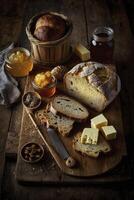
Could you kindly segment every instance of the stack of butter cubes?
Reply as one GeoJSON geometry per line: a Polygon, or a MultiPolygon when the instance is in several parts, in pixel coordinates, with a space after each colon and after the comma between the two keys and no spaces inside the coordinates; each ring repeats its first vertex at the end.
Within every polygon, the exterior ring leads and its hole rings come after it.
{"type": "Polygon", "coordinates": [[[91,119],[91,128],[84,128],[84,129],[81,136],[81,143],[84,144],[90,144],[97,145],[99,136],[99,132],[101,132],[107,141],[108,140],[112,140],[116,138],[117,132],[113,125],[108,125],[108,121],[104,115],[103,114],[99,114],[99,115],[91,119]]]}

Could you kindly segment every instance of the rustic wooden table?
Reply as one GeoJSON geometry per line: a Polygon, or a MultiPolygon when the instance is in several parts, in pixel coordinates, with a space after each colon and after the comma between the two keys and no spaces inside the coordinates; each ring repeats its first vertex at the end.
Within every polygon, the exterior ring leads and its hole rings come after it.
{"type": "MultiPolygon", "coordinates": [[[[125,166],[121,169],[125,172],[120,176],[124,176],[124,181],[115,182],[111,184],[104,183],[104,184],[95,185],[73,186],[74,187],[68,186],[23,186],[17,183],[14,176],[15,166],[16,162],[15,155],[17,148],[22,116],[22,107],[21,102],[9,108],[7,108],[0,106],[0,174],[1,196],[1,200],[18,199],[32,200],[39,199],[85,199],[134,199],[133,179],[134,171],[134,153],[133,148],[134,142],[134,106],[133,100],[134,94],[133,76],[134,68],[133,64],[134,62],[133,56],[134,42],[133,32],[134,34],[134,13],[133,15],[134,4],[132,0],[123,1],[119,0],[60,0],[37,0],[11,0],[13,1],[5,0],[0,0],[0,48],[2,49],[4,46],[13,41],[17,42],[21,46],[28,47],[28,41],[25,32],[25,27],[31,16],[43,10],[44,11],[50,10],[64,13],[72,19],[74,26],[74,30],[72,36],[72,41],[74,44],[79,41],[88,47],[90,37],[93,30],[100,25],[110,25],[115,31],[115,55],[114,57],[117,64],[119,74],[122,82],[121,101],[123,118],[124,130],[126,138],[128,151],[128,156],[125,161],[125,166]]],[[[23,79],[18,79],[22,93],[25,85],[25,78],[23,79]]]]}

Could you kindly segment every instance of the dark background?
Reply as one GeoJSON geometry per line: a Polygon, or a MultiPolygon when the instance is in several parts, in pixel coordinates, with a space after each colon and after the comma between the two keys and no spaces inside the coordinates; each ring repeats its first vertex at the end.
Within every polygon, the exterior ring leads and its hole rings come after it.
{"type": "MultiPolygon", "coordinates": [[[[53,10],[62,12],[69,16],[73,19],[75,30],[73,34],[73,42],[80,40],[84,45],[88,46],[90,36],[94,28],[99,25],[110,25],[116,30],[115,39],[116,44],[115,51],[115,61],[118,67],[118,71],[122,81],[121,101],[125,134],[127,143],[128,153],[128,157],[126,161],[127,168],[125,169],[131,177],[131,180],[117,183],[98,185],[76,186],[46,186],[23,186],[18,184],[15,179],[14,175],[16,160],[7,156],[5,162],[4,161],[6,140],[9,131],[14,131],[17,133],[14,138],[18,138],[21,123],[22,109],[22,105],[18,104],[12,108],[7,108],[0,106],[0,173],[1,195],[1,200],[10,200],[21,199],[26,200],[45,199],[87,199],[96,200],[103,199],[114,200],[118,199],[125,200],[134,200],[133,174],[134,174],[134,101],[134,33],[134,0],[128,0],[124,1],[118,0],[61,0],[8,0],[0,0],[0,49],[6,46],[13,41],[23,46],[28,47],[28,42],[25,33],[25,27],[30,17],[42,10],[53,10]],[[85,32],[83,33],[81,26],[83,17],[84,19],[85,32]]],[[[19,80],[21,89],[23,91],[25,83],[25,79],[19,80]]]]}

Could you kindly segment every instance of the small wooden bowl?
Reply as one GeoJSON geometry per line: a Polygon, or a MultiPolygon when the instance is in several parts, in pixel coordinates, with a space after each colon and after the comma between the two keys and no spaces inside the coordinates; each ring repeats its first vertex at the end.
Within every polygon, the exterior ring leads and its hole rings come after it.
{"type": "Polygon", "coordinates": [[[22,97],[22,102],[23,106],[24,106],[28,109],[30,110],[28,111],[32,111],[38,108],[41,104],[41,97],[38,93],[33,91],[28,91],[30,92],[26,92],[22,97]],[[30,106],[26,105],[25,101],[26,95],[29,95],[27,94],[31,94],[35,96],[39,99],[38,103],[34,106],[32,107],[28,107],[30,106]]]}
{"type": "Polygon", "coordinates": [[[44,150],[43,146],[37,143],[33,142],[29,142],[27,143],[26,143],[21,147],[20,152],[20,156],[22,159],[24,161],[28,163],[32,163],[31,164],[39,162],[43,157],[44,155],[44,150]],[[40,157],[34,160],[28,160],[24,157],[25,151],[29,151],[27,150],[27,146],[29,148],[31,144],[31,146],[34,145],[39,147],[37,148],[41,150],[40,157]]]}
{"type": "Polygon", "coordinates": [[[42,13],[41,13],[32,17],[29,22],[26,28],[26,33],[30,42],[31,46],[31,49],[33,57],[34,62],[38,64],[50,66],[55,65],[61,64],[66,62],[71,57],[72,53],[72,49],[70,43],[70,38],[73,28],[72,22],[67,17],[62,14],[61,14],[54,12],[44,12],[42,13]],[[35,26],[36,22],[40,17],[44,15],[45,14],[51,14],[59,16],[63,19],[65,20],[66,24],[67,30],[64,36],[59,39],[58,40],[45,42],[41,41],[34,37],[33,33],[34,33],[35,26]]]}

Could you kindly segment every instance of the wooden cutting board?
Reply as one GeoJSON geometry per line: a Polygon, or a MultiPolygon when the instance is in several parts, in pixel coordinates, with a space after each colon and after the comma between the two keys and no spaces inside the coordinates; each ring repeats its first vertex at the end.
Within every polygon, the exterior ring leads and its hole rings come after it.
{"type": "MultiPolygon", "coordinates": [[[[52,156],[63,173],[74,176],[83,177],[89,177],[102,174],[112,169],[119,164],[122,159],[126,154],[126,148],[125,139],[123,131],[122,118],[121,113],[120,102],[119,97],[105,110],[104,114],[107,118],[110,123],[116,127],[118,134],[117,139],[113,141],[109,142],[112,148],[112,152],[108,155],[101,155],[98,159],[92,158],[85,156],[83,156],[79,153],[74,151],[72,147],[72,142],[73,138],[76,133],[84,128],[84,127],[89,126],[90,120],[88,120],[87,124],[82,124],[82,123],[75,125],[69,137],[64,137],[60,136],[61,139],[68,151],[70,155],[74,157],[77,161],[78,164],[75,168],[71,169],[67,167],[66,166],[64,162],[57,153],[52,146],[47,135],[46,130],[44,130],[40,127],[39,126],[40,131],[39,132],[36,128],[36,133],[32,135],[31,131],[29,130],[26,118],[28,117],[24,111],[24,115],[23,120],[20,136],[20,142],[19,146],[21,147],[25,142],[32,141],[36,141],[40,143],[42,143],[42,141],[40,137],[40,132],[42,132],[46,140],[46,144],[52,156]]],[[[33,180],[33,176],[29,176],[30,171],[32,168],[32,166],[23,162],[18,153],[18,157],[16,169],[16,176],[17,180],[27,181],[31,180],[35,181],[35,182],[40,180],[42,181],[43,174],[41,175],[40,173],[40,178],[36,179],[37,177],[33,180]]],[[[29,77],[26,86],[26,90],[24,91],[31,91],[32,87],[31,86],[31,77],[29,77]]],[[[90,118],[98,114],[96,112],[89,110],[90,114],[90,118]]],[[[36,165],[37,169],[43,165],[38,163],[36,165]]],[[[44,158],[44,164],[45,162],[45,156],[44,158]]],[[[44,178],[44,182],[46,181],[44,178]]],[[[59,169],[58,172],[59,174],[59,169]]]]}

